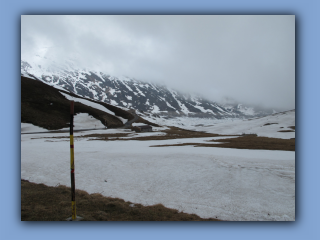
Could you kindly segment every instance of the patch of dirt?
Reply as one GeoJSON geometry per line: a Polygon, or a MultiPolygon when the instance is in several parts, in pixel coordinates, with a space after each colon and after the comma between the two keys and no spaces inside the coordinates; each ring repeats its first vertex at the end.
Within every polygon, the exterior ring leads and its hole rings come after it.
{"type": "MultiPolygon", "coordinates": [[[[195,138],[210,137],[223,136],[227,136],[225,135],[214,134],[208,133],[195,131],[187,130],[176,127],[170,127],[170,129],[159,131],[160,132],[165,133],[165,135],[155,136],[142,136],[129,138],[123,139],[119,138],[115,139],[106,139],[103,134],[98,134],[94,136],[98,138],[96,139],[92,139],[95,140],[110,140],[108,141],[119,140],[127,141],[134,140],[144,141],[155,140],[166,140],[170,139],[191,138],[195,138]]],[[[89,136],[91,135],[87,135],[85,137],[89,136]]],[[[227,135],[230,136],[232,135],[227,135]]]]}
{"type": "MultiPolygon", "coordinates": [[[[291,130],[281,130],[277,132],[295,132],[295,126],[291,126],[287,127],[293,129],[291,130]]],[[[282,128],[283,128],[283,127],[282,126],[282,128]]]]}
{"type": "Polygon", "coordinates": [[[248,149],[271,150],[295,151],[295,138],[289,139],[267,138],[268,137],[247,136],[242,136],[237,138],[233,138],[216,140],[209,140],[212,142],[216,142],[219,144],[196,143],[172,144],[174,145],[154,145],[149,147],[158,147],[179,146],[184,146],[189,145],[197,147],[218,147],[227,148],[248,149]]]}
{"type": "Polygon", "coordinates": [[[108,137],[106,138],[111,137],[125,137],[129,135],[129,133],[115,133],[111,134],[91,134],[80,136],[83,137],[99,137],[104,138],[108,137]]]}
{"type": "MultiPolygon", "coordinates": [[[[140,204],[134,204],[118,198],[105,197],[98,193],[90,194],[84,191],[76,189],[75,193],[76,207],[76,212],[77,216],[83,217],[82,221],[221,221],[213,218],[204,219],[194,214],[187,214],[174,209],[167,208],[160,204],[149,206],[144,206],[140,204]]],[[[60,185],[55,187],[50,187],[43,184],[38,184],[32,183],[26,180],[21,180],[21,221],[64,221],[72,215],[71,204],[71,189],[68,187],[60,185]]]]}
{"type": "Polygon", "coordinates": [[[277,123],[267,123],[262,126],[265,126],[275,124],[279,124],[277,123]]]}

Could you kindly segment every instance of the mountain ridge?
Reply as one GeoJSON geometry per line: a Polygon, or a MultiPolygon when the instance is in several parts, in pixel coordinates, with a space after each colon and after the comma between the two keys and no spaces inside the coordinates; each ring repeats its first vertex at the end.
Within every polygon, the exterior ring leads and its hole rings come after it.
{"type": "MultiPolygon", "coordinates": [[[[239,104],[233,104],[225,105],[214,102],[193,94],[186,93],[182,93],[176,90],[168,88],[166,86],[148,82],[144,82],[133,78],[125,77],[117,77],[106,74],[102,72],[76,68],[70,61],[69,65],[49,64],[42,65],[21,60],[21,76],[37,79],[53,86],[60,87],[83,97],[89,98],[119,107],[123,107],[129,109],[135,109],[143,113],[172,117],[178,116],[201,117],[206,117],[218,119],[225,118],[247,118],[264,116],[274,113],[274,110],[259,110],[239,104]]],[[[43,58],[44,62],[48,60],[43,58]]]]}

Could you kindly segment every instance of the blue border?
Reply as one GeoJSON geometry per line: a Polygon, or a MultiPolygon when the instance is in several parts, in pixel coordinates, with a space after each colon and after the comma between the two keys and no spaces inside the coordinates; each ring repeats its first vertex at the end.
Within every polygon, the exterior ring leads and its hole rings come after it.
{"type": "Polygon", "coordinates": [[[1,95],[1,148],[2,158],[0,171],[2,196],[1,197],[1,238],[6,239],[66,239],[70,238],[83,239],[110,238],[125,239],[194,239],[213,238],[236,239],[320,239],[319,226],[319,170],[318,138],[319,134],[318,108],[320,87],[319,74],[319,13],[320,1],[315,0],[293,1],[280,0],[258,1],[251,0],[243,1],[236,0],[214,1],[175,1],[171,0],[153,1],[121,1],[113,2],[101,0],[92,0],[88,2],[58,0],[54,1],[14,1],[2,1],[0,20],[1,28],[1,95]],[[247,223],[243,222],[235,223],[90,223],[44,223],[20,222],[20,102],[20,22],[22,14],[288,14],[296,16],[296,109],[297,119],[296,184],[296,221],[287,223],[247,223]]]}

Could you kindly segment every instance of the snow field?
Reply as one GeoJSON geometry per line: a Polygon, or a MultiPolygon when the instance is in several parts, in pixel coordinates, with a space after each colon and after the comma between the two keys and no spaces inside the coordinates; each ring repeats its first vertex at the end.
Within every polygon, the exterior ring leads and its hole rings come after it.
{"type": "MultiPolygon", "coordinates": [[[[189,213],[194,213],[204,218],[215,217],[223,220],[238,221],[274,220],[279,221],[295,221],[295,153],[287,151],[277,151],[234,149],[185,146],[179,147],[150,147],[151,145],[183,143],[188,142],[202,142],[213,138],[196,139],[177,139],[157,141],[89,141],[85,138],[75,138],[75,160],[76,188],[84,190],[90,193],[100,193],[106,196],[122,198],[127,201],[149,205],[161,203],[167,207],[174,208],[189,213]]],[[[59,139],[49,139],[41,137],[56,136],[68,136],[68,133],[50,134],[39,134],[21,135],[21,178],[32,182],[41,183],[51,186],[59,184],[70,186],[70,157],[69,140],[65,138],[59,139]]],[[[111,129],[99,131],[109,133],[128,132],[124,129],[111,129]]],[[[86,135],[90,132],[83,132],[76,135],[86,135]]]]}
{"type": "Polygon", "coordinates": [[[295,132],[277,132],[283,130],[293,130],[288,126],[295,126],[295,111],[289,111],[282,114],[280,113],[260,118],[250,120],[234,119],[220,119],[198,118],[182,117],[166,119],[161,117],[162,118],[154,118],[146,116],[141,116],[145,119],[151,122],[162,125],[169,126],[174,126],[179,127],[190,130],[201,131],[209,133],[223,134],[230,135],[240,135],[244,133],[247,134],[255,133],[259,136],[274,138],[279,138],[286,139],[295,138],[295,132]],[[273,123],[270,125],[265,125],[265,124],[273,123]]]}
{"type": "MultiPolygon", "coordinates": [[[[210,217],[233,221],[295,221],[295,152],[285,151],[253,150],[184,146],[156,147],[149,146],[157,145],[191,143],[202,143],[212,139],[222,139],[231,137],[215,137],[190,139],[176,139],[156,141],[88,141],[87,137],[77,138],[79,136],[95,133],[130,133],[127,138],[165,134],[157,131],[168,127],[154,128],[154,132],[142,133],[135,133],[127,129],[110,129],[75,132],[75,154],[76,188],[84,190],[90,193],[100,193],[106,196],[122,198],[127,201],[149,205],[160,203],[168,207],[189,213],[194,213],[204,218],[210,217]]],[[[49,133],[21,135],[21,178],[32,182],[41,183],[51,186],[59,184],[70,186],[70,164],[69,133],[54,133],[49,133]],[[64,138],[49,138],[51,137],[66,137],[64,138]]],[[[288,138],[296,136],[294,132],[284,133],[276,132],[280,130],[289,130],[288,126],[295,126],[295,112],[291,111],[258,119],[248,120],[221,120],[186,118],[167,119],[157,118],[158,124],[170,123],[187,129],[225,134],[255,133],[264,136],[288,138]],[[266,123],[277,123],[270,125],[266,123]]],[[[75,129],[99,127],[104,127],[99,121],[86,114],[76,114],[75,119],[75,129]]],[[[21,132],[43,132],[47,130],[25,123],[21,123],[21,132]]],[[[132,125],[141,125],[137,123],[132,125]]]]}
{"type": "MultiPolygon", "coordinates": [[[[210,133],[227,134],[238,134],[247,133],[245,134],[255,133],[259,136],[269,137],[274,138],[279,138],[286,139],[295,138],[295,132],[277,132],[283,130],[293,130],[287,127],[291,126],[295,126],[295,112],[291,111],[284,114],[277,114],[257,119],[247,120],[236,120],[232,122],[218,124],[214,126],[206,127],[205,131],[210,133]],[[270,123],[272,125],[264,125],[270,123]]],[[[204,127],[197,127],[193,130],[204,130],[204,127]]]]}

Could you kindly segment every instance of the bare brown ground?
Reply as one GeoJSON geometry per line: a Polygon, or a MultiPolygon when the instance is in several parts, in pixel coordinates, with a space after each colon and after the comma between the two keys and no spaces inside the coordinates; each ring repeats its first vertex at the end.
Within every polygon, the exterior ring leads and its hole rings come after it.
{"type": "Polygon", "coordinates": [[[184,146],[189,145],[197,147],[219,147],[226,148],[249,149],[272,150],[295,151],[295,139],[281,139],[275,138],[259,137],[252,135],[248,135],[246,136],[242,136],[237,138],[233,138],[216,140],[210,140],[210,142],[217,142],[220,144],[200,143],[189,143],[169,145],[154,145],[150,147],[156,147],[179,146],[184,146]]]}
{"type": "MultiPolygon", "coordinates": [[[[295,151],[295,139],[283,139],[263,137],[259,137],[254,134],[250,135],[240,136],[236,138],[223,139],[217,140],[210,140],[213,142],[219,142],[219,144],[201,143],[191,143],[168,145],[154,145],[150,147],[182,146],[191,145],[197,147],[221,147],[226,148],[249,149],[275,150],[295,151]]],[[[222,136],[233,136],[231,135],[225,135],[213,134],[202,132],[192,131],[179,128],[175,127],[169,127],[171,129],[160,131],[166,133],[166,135],[160,136],[154,136],[136,137],[124,139],[121,139],[120,134],[117,138],[114,134],[104,135],[106,134],[94,134],[83,136],[84,137],[96,137],[95,141],[96,140],[127,140],[125,141],[134,140],[139,140],[143,141],[154,140],[166,140],[170,139],[193,138],[213,137],[222,136]],[[108,137],[112,137],[112,139],[108,139],[108,137]]],[[[294,126],[289,127],[294,129],[294,126]]],[[[290,130],[282,130],[285,131],[292,131],[290,130]]]]}
{"type": "MultiPolygon", "coordinates": [[[[99,138],[99,140],[109,140],[109,138],[111,138],[110,141],[112,138],[116,138],[125,137],[127,136],[131,133],[116,133],[112,134],[93,134],[77,136],[74,136],[74,139],[84,138],[93,137],[99,138]]],[[[33,139],[68,139],[71,137],[69,136],[64,136],[46,137],[40,137],[42,136],[35,138],[30,138],[33,139]]]]}
{"type": "MultiPolygon", "coordinates": [[[[131,202],[127,202],[118,198],[105,197],[98,193],[90,194],[81,190],[76,190],[76,212],[77,216],[83,217],[82,221],[219,221],[221,220],[211,218],[207,219],[203,219],[196,215],[184,213],[174,209],[167,208],[160,204],[149,206],[144,206],[140,204],[134,204],[133,207],[131,202]]],[[[37,184],[29,182],[25,180],[21,180],[21,221],[64,221],[71,216],[71,189],[65,186],[50,187],[43,184],[37,184]]]]}
{"type": "Polygon", "coordinates": [[[83,137],[96,137],[96,139],[91,139],[93,140],[126,140],[124,141],[135,140],[145,141],[152,140],[166,140],[170,139],[191,138],[197,138],[208,137],[227,136],[225,135],[214,134],[208,133],[195,131],[187,130],[175,127],[170,127],[170,129],[159,131],[160,132],[166,133],[165,135],[157,136],[145,136],[135,137],[123,139],[119,138],[122,136],[117,136],[114,134],[93,134],[82,136],[83,137]],[[109,137],[112,137],[112,139],[109,139],[109,137]],[[113,138],[116,137],[118,138],[113,138]]]}
{"type": "Polygon", "coordinates": [[[295,132],[295,126],[291,126],[287,127],[293,129],[291,130],[281,130],[277,132],[295,132]]]}
{"type": "MultiPolygon", "coordinates": [[[[186,138],[200,138],[207,137],[230,136],[237,136],[237,138],[232,138],[216,140],[209,140],[212,142],[216,142],[219,144],[201,143],[190,143],[167,145],[154,145],[150,147],[186,146],[191,145],[197,147],[221,147],[226,148],[249,149],[276,150],[295,151],[295,138],[291,139],[283,139],[263,137],[259,137],[254,134],[244,135],[223,135],[187,130],[175,127],[170,127],[170,129],[159,131],[166,133],[166,135],[158,136],[148,136],[125,138],[121,137],[127,137],[130,133],[101,134],[92,134],[73,137],[76,138],[82,138],[95,137],[95,139],[89,139],[92,140],[97,140],[112,141],[119,140],[123,141],[138,140],[142,141],[155,140],[181,139],[186,138]]],[[[70,138],[67,136],[62,137],[43,137],[46,138],[70,138]]],[[[283,130],[280,132],[287,132],[292,130],[283,130]]],[[[295,125],[288,128],[294,129],[295,125]]]]}
{"type": "Polygon", "coordinates": [[[81,136],[79,137],[86,137],[84,138],[93,137],[98,138],[100,140],[112,140],[113,138],[117,138],[118,139],[122,137],[126,137],[130,134],[132,133],[115,133],[113,134],[92,134],[81,136]],[[109,139],[110,137],[111,139],[109,139]]]}

